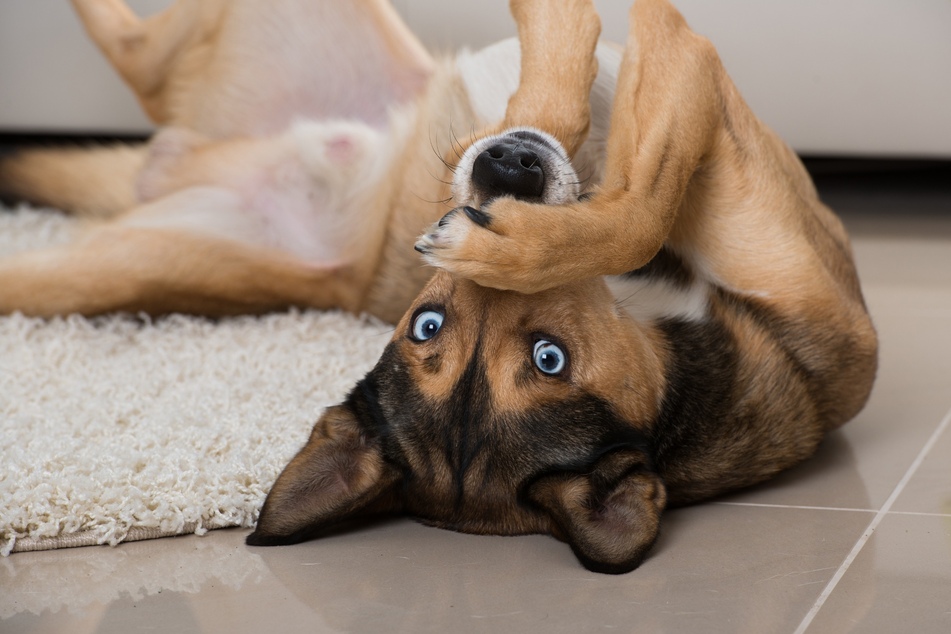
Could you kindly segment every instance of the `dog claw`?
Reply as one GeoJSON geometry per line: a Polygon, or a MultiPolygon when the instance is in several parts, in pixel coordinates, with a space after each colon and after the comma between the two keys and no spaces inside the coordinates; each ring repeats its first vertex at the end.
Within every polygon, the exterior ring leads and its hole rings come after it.
{"type": "Polygon", "coordinates": [[[483,228],[488,227],[492,219],[491,215],[487,213],[469,206],[465,206],[463,209],[465,213],[471,221],[483,228]]]}
{"type": "Polygon", "coordinates": [[[456,213],[458,209],[453,209],[447,213],[438,221],[437,226],[442,228],[448,224],[450,218],[456,213]]]}

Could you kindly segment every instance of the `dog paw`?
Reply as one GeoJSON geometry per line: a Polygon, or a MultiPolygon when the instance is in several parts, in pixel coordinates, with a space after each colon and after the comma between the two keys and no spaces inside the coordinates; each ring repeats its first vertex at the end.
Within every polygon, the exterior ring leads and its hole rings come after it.
{"type": "Polygon", "coordinates": [[[468,206],[455,208],[445,215],[417,240],[415,247],[428,264],[467,278],[483,286],[523,292],[534,292],[552,285],[544,277],[545,261],[550,255],[546,245],[544,228],[525,220],[536,215],[540,209],[550,213],[552,206],[528,203],[510,198],[494,200],[487,208],[479,209],[468,206]]]}
{"type": "Polygon", "coordinates": [[[433,257],[447,256],[451,257],[453,249],[467,242],[469,232],[475,227],[486,228],[490,225],[492,218],[487,212],[468,206],[454,208],[444,216],[417,240],[415,247],[428,261],[433,257]]]}

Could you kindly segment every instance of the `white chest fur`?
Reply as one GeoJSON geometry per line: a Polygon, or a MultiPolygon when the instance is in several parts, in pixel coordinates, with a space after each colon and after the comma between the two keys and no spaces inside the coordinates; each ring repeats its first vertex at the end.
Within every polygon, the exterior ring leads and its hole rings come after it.
{"type": "MultiPolygon", "coordinates": [[[[474,111],[478,119],[487,122],[495,122],[503,119],[509,98],[518,86],[520,74],[520,52],[518,39],[512,38],[497,43],[477,52],[464,51],[457,56],[456,67],[466,88],[474,111]]],[[[598,74],[591,91],[591,126],[587,140],[573,158],[572,162],[587,189],[601,181],[611,113],[622,50],[609,44],[600,43],[596,52],[599,64],[598,74]]]]}
{"type": "Polygon", "coordinates": [[[665,319],[675,319],[689,321],[700,321],[706,317],[708,310],[709,285],[701,279],[695,279],[687,285],[678,284],[668,279],[630,276],[610,276],[605,278],[620,307],[627,311],[633,318],[639,321],[650,322],[665,319]]]}

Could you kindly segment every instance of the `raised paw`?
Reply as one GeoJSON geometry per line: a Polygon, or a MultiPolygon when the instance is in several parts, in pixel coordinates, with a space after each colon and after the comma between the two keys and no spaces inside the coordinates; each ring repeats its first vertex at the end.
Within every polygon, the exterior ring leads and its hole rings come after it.
{"type": "Polygon", "coordinates": [[[536,292],[560,283],[557,275],[553,276],[552,262],[557,258],[558,248],[557,228],[551,224],[552,216],[566,213],[562,207],[532,203],[501,197],[482,210],[467,206],[455,208],[434,224],[417,240],[415,247],[427,263],[472,280],[481,285],[506,290],[525,292],[536,292]]]}
{"type": "Polygon", "coordinates": [[[469,206],[454,208],[444,216],[436,223],[430,227],[429,231],[421,236],[416,243],[415,248],[426,257],[442,249],[450,249],[465,242],[472,223],[482,228],[488,228],[491,223],[492,218],[489,213],[469,206]],[[463,219],[458,221],[453,220],[464,216],[468,222],[463,219]]]}

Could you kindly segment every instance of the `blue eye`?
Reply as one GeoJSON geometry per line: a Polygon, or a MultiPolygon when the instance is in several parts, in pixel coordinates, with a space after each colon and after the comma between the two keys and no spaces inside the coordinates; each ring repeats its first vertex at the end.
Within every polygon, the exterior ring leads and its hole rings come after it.
{"type": "Polygon", "coordinates": [[[439,332],[444,320],[444,315],[440,312],[433,310],[425,310],[415,317],[412,328],[412,336],[414,340],[419,342],[429,340],[439,332]]]}
{"type": "Polygon", "coordinates": [[[556,375],[561,373],[565,368],[567,361],[567,355],[559,346],[547,340],[541,339],[534,344],[533,359],[536,367],[544,373],[550,375],[556,375]]]}

